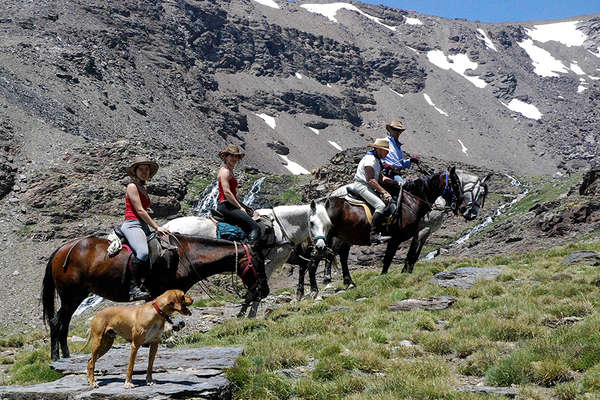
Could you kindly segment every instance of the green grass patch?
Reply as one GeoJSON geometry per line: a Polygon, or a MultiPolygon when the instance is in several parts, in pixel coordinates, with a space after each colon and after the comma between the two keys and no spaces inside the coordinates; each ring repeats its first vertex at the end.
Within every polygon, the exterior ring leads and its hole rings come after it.
{"type": "Polygon", "coordinates": [[[50,360],[49,356],[50,352],[48,346],[36,349],[30,352],[26,352],[22,353],[18,356],[16,361],[10,369],[10,374],[9,385],[17,385],[32,384],[51,381],[61,378],[63,375],[56,371],[50,368],[49,364],[50,360]]]}

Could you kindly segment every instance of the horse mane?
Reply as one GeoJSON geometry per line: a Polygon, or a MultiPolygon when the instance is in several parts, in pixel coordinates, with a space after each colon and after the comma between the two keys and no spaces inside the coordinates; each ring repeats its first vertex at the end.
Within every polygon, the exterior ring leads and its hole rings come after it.
{"type": "Polygon", "coordinates": [[[440,177],[442,173],[435,173],[425,177],[412,180],[408,181],[403,185],[403,189],[414,195],[429,200],[427,201],[432,202],[436,199],[430,199],[430,194],[434,193],[439,181],[440,177]]]}

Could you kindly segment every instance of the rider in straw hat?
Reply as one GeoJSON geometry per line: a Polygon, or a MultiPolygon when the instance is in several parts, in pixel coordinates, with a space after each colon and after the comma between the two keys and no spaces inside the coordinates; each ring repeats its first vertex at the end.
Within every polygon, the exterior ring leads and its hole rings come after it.
{"type": "Polygon", "coordinates": [[[237,191],[238,182],[234,176],[233,171],[238,161],[246,155],[240,151],[238,146],[230,144],[219,152],[219,157],[223,160],[223,164],[220,169],[217,177],[218,183],[218,202],[217,209],[225,218],[228,222],[241,227],[248,237],[248,241],[253,242],[259,239],[260,231],[260,227],[250,216],[251,211],[238,200],[237,191]]]}
{"type": "Polygon", "coordinates": [[[154,176],[160,167],[156,162],[144,156],[137,156],[126,169],[127,173],[133,180],[126,187],[125,205],[126,204],[125,220],[121,227],[122,231],[135,254],[132,258],[131,270],[132,276],[129,282],[130,301],[139,300],[145,300],[151,295],[141,287],[140,278],[142,269],[147,267],[149,253],[147,241],[147,237],[150,233],[150,227],[162,234],[170,234],[169,230],[158,225],[150,216],[147,211],[150,205],[150,200],[146,188],[146,182],[154,176]]]}
{"type": "Polygon", "coordinates": [[[411,157],[407,159],[403,159],[403,154],[401,148],[402,144],[398,139],[400,134],[405,131],[405,129],[401,120],[397,120],[386,125],[386,130],[389,132],[387,137],[390,143],[390,150],[387,156],[382,160],[384,176],[385,175],[392,178],[400,185],[404,184],[405,180],[400,175],[400,170],[410,168],[412,164],[419,164],[419,157],[411,157]]]}
{"type": "Polygon", "coordinates": [[[385,239],[378,236],[380,225],[383,221],[385,216],[386,204],[392,203],[392,196],[384,189],[380,183],[389,184],[394,184],[393,180],[382,175],[382,161],[388,154],[390,147],[388,138],[380,138],[369,144],[373,149],[364,156],[359,163],[354,177],[354,181],[351,185],[351,190],[358,194],[375,209],[372,222],[370,238],[372,243],[376,243],[385,239]],[[383,197],[384,201],[378,196],[378,192],[383,197]]]}

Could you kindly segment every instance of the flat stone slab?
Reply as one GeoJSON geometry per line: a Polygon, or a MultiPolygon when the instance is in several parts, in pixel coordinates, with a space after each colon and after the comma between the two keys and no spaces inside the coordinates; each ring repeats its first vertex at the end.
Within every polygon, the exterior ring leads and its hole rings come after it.
{"type": "Polygon", "coordinates": [[[452,287],[462,289],[468,289],[472,287],[476,281],[485,280],[494,280],[501,272],[501,270],[494,268],[485,268],[463,267],[450,271],[443,271],[436,274],[434,276],[430,281],[430,283],[437,284],[443,287],[452,287]]]}
{"type": "Polygon", "coordinates": [[[388,307],[388,311],[408,311],[416,309],[433,310],[441,310],[445,309],[449,307],[456,302],[456,298],[449,296],[442,296],[440,297],[433,297],[417,299],[409,299],[403,300],[399,302],[388,307]]]}
{"type": "Polygon", "coordinates": [[[574,251],[563,260],[563,264],[569,265],[578,264],[591,265],[596,266],[600,266],[600,254],[596,252],[592,251],[574,251]]]}
{"type": "Polygon", "coordinates": [[[113,348],[97,362],[95,374],[99,387],[92,389],[87,382],[86,372],[89,355],[80,355],[50,363],[51,367],[66,375],[57,381],[27,386],[0,386],[0,399],[22,399],[67,400],[117,398],[130,399],[159,399],[197,397],[212,399],[232,399],[231,383],[223,376],[223,369],[232,367],[237,359],[243,352],[243,348],[230,348],[212,347],[181,349],[173,349],[159,348],[153,370],[154,385],[147,386],[145,380],[148,351],[147,347],[139,350],[136,359],[133,380],[135,388],[127,389],[123,388],[130,349],[127,345],[119,348],[113,348]]]}
{"type": "Polygon", "coordinates": [[[512,398],[517,396],[518,392],[515,388],[509,387],[504,387],[482,386],[465,386],[457,387],[457,391],[462,392],[482,393],[498,395],[505,396],[512,398]]]}

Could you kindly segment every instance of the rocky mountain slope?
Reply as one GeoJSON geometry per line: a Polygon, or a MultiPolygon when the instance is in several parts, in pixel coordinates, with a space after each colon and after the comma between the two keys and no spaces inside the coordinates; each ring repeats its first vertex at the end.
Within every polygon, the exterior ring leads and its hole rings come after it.
{"type": "MultiPolygon", "coordinates": [[[[383,136],[385,123],[400,117],[408,128],[401,138],[407,151],[439,169],[453,162],[479,174],[497,172],[493,191],[504,193],[491,200],[490,208],[520,193],[502,173],[536,175],[579,170],[598,160],[600,108],[600,16],[592,15],[560,21],[492,24],[447,19],[363,3],[306,3],[265,0],[198,1],[188,0],[115,2],[47,0],[30,3],[7,0],[0,3],[0,227],[0,272],[10,281],[2,295],[20,301],[0,302],[0,315],[38,316],[36,298],[43,268],[49,254],[67,238],[102,233],[121,219],[124,167],[135,154],[147,154],[158,160],[162,168],[149,188],[156,217],[162,220],[189,213],[215,175],[218,149],[228,143],[240,144],[246,151],[242,181],[249,186],[256,177],[266,176],[267,204],[298,201],[324,193],[324,179],[339,184],[353,167],[349,164],[372,138],[383,136]],[[280,177],[271,174],[302,174],[326,164],[330,172],[320,169],[304,191],[296,190],[311,177],[280,177]]],[[[468,228],[459,221],[446,226],[448,238],[468,228]]],[[[0,326],[13,326],[9,316],[0,326]]],[[[16,318],[35,325],[30,318],[16,318]]]]}

